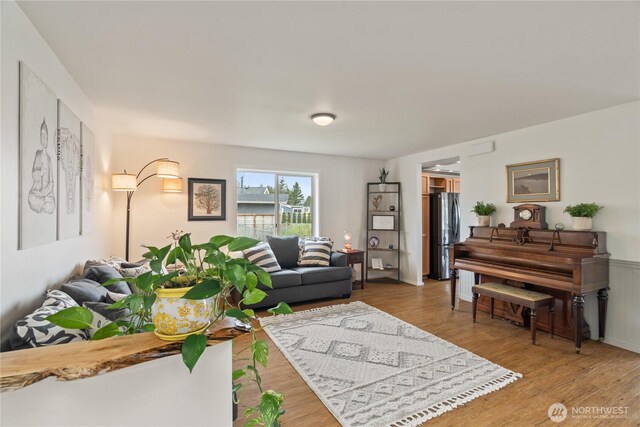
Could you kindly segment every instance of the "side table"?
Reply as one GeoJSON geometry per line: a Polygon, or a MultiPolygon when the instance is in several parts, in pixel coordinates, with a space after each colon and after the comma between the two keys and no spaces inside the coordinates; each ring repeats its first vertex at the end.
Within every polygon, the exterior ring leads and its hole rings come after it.
{"type": "Polygon", "coordinates": [[[352,268],[356,264],[360,264],[361,270],[360,288],[364,290],[365,282],[364,278],[365,276],[365,265],[364,260],[365,256],[365,252],[360,250],[354,249],[341,249],[336,251],[347,255],[347,262],[352,268]]]}

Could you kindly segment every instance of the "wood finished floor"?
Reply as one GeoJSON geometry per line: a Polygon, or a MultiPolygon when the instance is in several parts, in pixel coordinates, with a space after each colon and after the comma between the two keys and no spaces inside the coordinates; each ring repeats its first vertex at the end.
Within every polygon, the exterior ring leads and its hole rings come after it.
{"type": "MultiPolygon", "coordinates": [[[[536,346],[531,346],[529,330],[512,325],[498,318],[491,320],[486,313],[478,312],[478,323],[471,322],[471,304],[463,301],[455,311],[451,311],[447,282],[428,281],[423,288],[405,284],[368,284],[364,290],[355,289],[351,299],[335,299],[292,305],[295,311],[359,300],[393,315],[504,367],[522,374],[523,378],[496,392],[491,393],[430,421],[428,425],[456,426],[465,424],[472,427],[509,425],[520,426],[555,425],[606,426],[640,426],[640,355],[602,343],[591,341],[584,342],[581,355],[575,355],[573,342],[559,337],[550,339],[547,333],[539,331],[536,346]],[[571,415],[561,424],[552,423],[547,416],[547,408],[554,402],[562,402],[571,412],[571,407],[617,406],[628,407],[627,419],[571,419],[571,415]]],[[[340,425],[314,393],[265,334],[260,335],[269,341],[270,353],[269,367],[261,371],[265,388],[285,393],[285,413],[281,419],[284,427],[331,427],[340,425]]],[[[248,403],[256,405],[258,396],[253,387],[242,395],[239,416],[233,427],[244,426],[243,412],[248,403]]],[[[234,352],[245,347],[250,337],[244,336],[234,341],[234,352]]],[[[242,367],[242,362],[234,360],[234,369],[242,367]]]]}

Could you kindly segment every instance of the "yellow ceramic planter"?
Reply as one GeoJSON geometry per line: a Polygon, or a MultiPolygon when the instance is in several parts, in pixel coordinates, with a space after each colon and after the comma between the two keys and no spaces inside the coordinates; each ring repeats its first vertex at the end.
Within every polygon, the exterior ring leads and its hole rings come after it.
{"type": "Polygon", "coordinates": [[[210,324],[210,319],[213,312],[213,305],[212,298],[204,300],[188,300],[182,298],[192,287],[186,288],[156,289],[157,298],[152,308],[152,318],[155,329],[155,334],[160,338],[165,340],[176,341],[184,339],[191,334],[198,333],[207,328],[210,324]]]}

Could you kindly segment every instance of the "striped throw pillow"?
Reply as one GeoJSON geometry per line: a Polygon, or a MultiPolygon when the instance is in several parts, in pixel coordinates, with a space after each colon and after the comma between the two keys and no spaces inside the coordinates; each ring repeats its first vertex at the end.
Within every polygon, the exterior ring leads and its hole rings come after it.
{"type": "Polygon", "coordinates": [[[277,261],[275,256],[268,243],[264,242],[243,251],[245,258],[255,265],[261,268],[267,272],[273,272],[280,271],[281,268],[277,261]]]}
{"type": "Polygon", "coordinates": [[[300,262],[300,266],[329,266],[330,264],[331,251],[333,243],[329,241],[305,241],[304,251],[300,262]]]}

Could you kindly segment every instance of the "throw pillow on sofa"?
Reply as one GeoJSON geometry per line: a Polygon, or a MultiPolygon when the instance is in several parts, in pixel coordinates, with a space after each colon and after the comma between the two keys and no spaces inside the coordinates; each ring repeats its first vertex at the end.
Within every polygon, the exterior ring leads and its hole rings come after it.
{"type": "Polygon", "coordinates": [[[87,333],[90,338],[92,338],[97,330],[113,322],[130,316],[131,312],[127,308],[113,309],[109,308],[110,304],[98,302],[88,302],[82,305],[91,311],[93,316],[92,322],[92,328],[87,328],[87,333]]]}
{"type": "Polygon", "coordinates": [[[274,254],[280,267],[285,269],[297,267],[298,263],[299,249],[298,250],[299,240],[298,236],[284,237],[270,236],[266,236],[266,240],[274,254]]]}
{"type": "Polygon", "coordinates": [[[317,241],[305,240],[304,250],[300,264],[301,267],[306,266],[329,266],[331,257],[332,242],[328,241],[317,241]]]}
{"type": "MultiPolygon", "coordinates": [[[[55,300],[60,301],[59,297],[62,291],[48,291],[45,303],[51,304],[39,307],[31,313],[16,322],[10,333],[9,340],[11,348],[15,350],[20,349],[45,346],[78,341],[87,340],[88,336],[84,330],[72,329],[65,329],[50,322],[45,318],[68,307],[61,303],[57,305],[51,303],[55,300]]],[[[79,306],[74,301],[70,307],[79,306]]],[[[67,298],[67,303],[71,299],[67,298]]]]}
{"type": "Polygon", "coordinates": [[[301,237],[299,240],[299,247],[298,264],[299,266],[301,261],[304,253],[305,242],[307,241],[316,242],[330,242],[332,246],[333,244],[333,240],[329,237],[307,237],[303,239],[301,237]]]}
{"type": "Polygon", "coordinates": [[[71,297],[77,305],[81,305],[87,302],[105,302],[108,292],[108,290],[99,283],[93,280],[87,279],[82,279],[74,280],[61,286],[61,291],[71,297]]]}
{"type": "Polygon", "coordinates": [[[278,262],[269,244],[263,242],[253,247],[243,251],[245,258],[253,264],[261,268],[267,272],[273,272],[280,271],[281,267],[278,262]]]}
{"type": "Polygon", "coordinates": [[[67,308],[74,307],[79,304],[67,293],[62,290],[48,290],[44,301],[42,305],[44,307],[60,307],[60,310],[67,308]]]}
{"type": "MultiPolygon", "coordinates": [[[[124,277],[113,267],[108,265],[100,265],[89,267],[84,274],[84,278],[86,278],[102,284],[111,279],[120,279],[124,277]]],[[[119,281],[106,287],[105,288],[109,291],[127,295],[132,293],[128,284],[124,281],[119,281]]]]}

